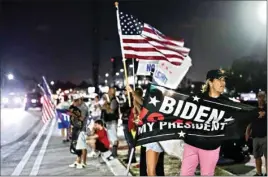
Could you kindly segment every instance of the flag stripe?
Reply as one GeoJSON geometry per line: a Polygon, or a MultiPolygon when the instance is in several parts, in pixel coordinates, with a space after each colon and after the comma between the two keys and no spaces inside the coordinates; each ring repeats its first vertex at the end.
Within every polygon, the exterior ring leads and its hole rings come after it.
{"type": "Polygon", "coordinates": [[[46,81],[45,77],[43,77],[43,87],[41,87],[41,89],[43,92],[44,93],[43,98],[42,116],[42,118],[43,123],[46,123],[52,119],[55,118],[56,114],[56,110],[54,105],[52,101],[52,93],[49,87],[49,86],[46,81]]]}
{"type": "MultiPolygon", "coordinates": [[[[133,54],[143,56],[152,56],[157,57],[159,56],[168,58],[168,61],[181,61],[183,60],[183,56],[179,55],[169,54],[164,54],[157,51],[146,51],[148,52],[142,51],[138,51],[141,49],[135,49],[135,51],[133,50],[127,50],[126,54],[133,54]]],[[[165,60],[167,60],[166,58],[165,60]]]]}
{"type": "Polygon", "coordinates": [[[141,37],[142,36],[130,36],[124,35],[123,37],[122,35],[123,41],[123,45],[130,45],[134,47],[138,47],[139,48],[143,46],[138,46],[136,45],[146,44],[151,47],[155,47],[161,49],[170,50],[176,52],[183,53],[181,54],[188,55],[190,51],[190,49],[189,48],[173,45],[168,45],[167,43],[153,39],[141,37]]]}
{"type": "Polygon", "coordinates": [[[174,40],[170,38],[160,34],[161,35],[157,34],[157,33],[154,29],[147,24],[145,22],[142,34],[143,35],[147,37],[161,41],[168,41],[168,42],[172,44],[170,45],[174,45],[182,47],[184,46],[184,42],[183,40],[179,41],[174,40]]]}
{"type": "Polygon", "coordinates": [[[142,52],[160,52],[161,54],[168,55],[175,55],[179,57],[179,58],[183,60],[184,59],[184,55],[179,53],[177,53],[173,51],[165,49],[161,49],[157,47],[155,48],[151,47],[145,48],[138,48],[129,46],[125,46],[123,47],[125,51],[126,49],[128,53],[129,51],[142,52]]]}
{"type": "MultiPolygon", "coordinates": [[[[142,60],[166,60],[170,62],[171,61],[167,60],[165,57],[161,56],[143,56],[135,54],[125,54],[125,58],[138,58],[142,60]]],[[[181,62],[176,60],[176,61],[171,62],[172,64],[176,65],[180,65],[181,63],[181,62]]]]}

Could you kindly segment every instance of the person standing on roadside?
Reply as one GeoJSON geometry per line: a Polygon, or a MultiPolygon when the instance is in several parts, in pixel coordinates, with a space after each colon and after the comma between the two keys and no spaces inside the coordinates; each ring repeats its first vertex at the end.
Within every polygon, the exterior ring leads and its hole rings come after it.
{"type": "Polygon", "coordinates": [[[85,166],[82,162],[81,155],[82,157],[82,151],[77,149],[76,147],[78,142],[78,138],[83,128],[83,119],[81,111],[78,107],[80,106],[80,96],[78,95],[74,95],[73,100],[73,102],[69,109],[70,120],[72,131],[71,141],[70,148],[70,152],[77,155],[76,161],[73,164],[69,165],[69,167],[81,169],[85,167],[85,166]]]}
{"type": "Polygon", "coordinates": [[[253,155],[255,159],[256,169],[257,173],[253,176],[263,176],[262,172],[262,160],[261,158],[264,154],[265,160],[266,173],[264,176],[267,176],[267,111],[266,96],[265,92],[259,92],[258,95],[258,114],[253,120],[251,124],[249,124],[246,130],[246,134],[245,137],[247,142],[250,136],[251,135],[253,139],[253,155]]]}
{"type": "MultiPolygon", "coordinates": [[[[183,158],[182,162],[180,176],[194,176],[198,163],[200,166],[201,176],[214,176],[215,169],[219,158],[220,153],[220,149],[223,141],[217,138],[212,139],[208,137],[186,136],[184,140],[185,142],[184,147],[183,158]]],[[[207,72],[206,81],[202,88],[202,92],[198,97],[211,101],[216,101],[219,99],[223,99],[230,100],[222,95],[224,91],[226,84],[225,80],[226,76],[225,71],[220,69],[215,70],[211,70],[207,72]]],[[[198,134],[202,134],[201,132],[198,134]]]]}
{"type": "Polygon", "coordinates": [[[78,138],[77,143],[76,149],[78,150],[82,150],[82,163],[83,167],[86,167],[87,155],[87,149],[86,138],[87,134],[86,133],[87,129],[87,125],[89,114],[89,109],[88,107],[83,100],[83,98],[82,96],[79,100],[79,105],[78,107],[81,111],[81,119],[83,122],[83,126],[78,138]]]}
{"type": "Polygon", "coordinates": [[[94,100],[91,105],[90,110],[92,118],[94,121],[97,120],[99,120],[101,117],[101,107],[99,101],[99,96],[95,96],[94,100]]]}
{"type": "MultiPolygon", "coordinates": [[[[63,139],[63,143],[68,142],[69,142],[69,137],[68,132],[70,132],[70,122],[65,120],[59,120],[58,124],[58,128],[61,129],[61,135],[63,139]]],[[[64,95],[63,97],[63,101],[61,102],[57,105],[57,109],[66,110],[68,110],[70,106],[70,104],[68,100],[68,96],[64,95]]],[[[60,119],[60,117],[57,118],[60,119]]]]}
{"type": "Polygon", "coordinates": [[[102,105],[103,114],[103,118],[106,124],[109,140],[111,143],[113,147],[112,148],[112,152],[111,156],[108,157],[107,160],[111,160],[117,157],[117,151],[119,142],[118,141],[117,132],[118,118],[119,120],[118,109],[118,104],[115,96],[115,92],[116,92],[115,88],[109,88],[108,95],[108,96],[103,106],[102,105]]]}

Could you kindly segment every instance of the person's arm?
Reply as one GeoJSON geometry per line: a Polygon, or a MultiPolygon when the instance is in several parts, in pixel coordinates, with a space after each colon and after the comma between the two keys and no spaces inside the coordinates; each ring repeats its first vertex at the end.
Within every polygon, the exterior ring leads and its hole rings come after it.
{"type": "Polygon", "coordinates": [[[245,135],[245,139],[247,142],[251,134],[252,130],[251,128],[251,124],[249,124],[246,129],[245,135]]]}
{"type": "Polygon", "coordinates": [[[114,113],[117,108],[118,105],[116,100],[114,98],[109,105],[108,102],[104,107],[104,109],[107,111],[105,112],[112,114],[110,113],[114,113]]]}
{"type": "Polygon", "coordinates": [[[87,140],[94,139],[98,139],[100,137],[96,134],[93,135],[89,136],[88,136],[87,140]]]}
{"type": "Polygon", "coordinates": [[[138,96],[136,94],[130,86],[126,86],[126,90],[131,93],[133,98],[135,101],[136,102],[140,105],[144,104],[143,103],[142,98],[141,98],[138,96]]]}

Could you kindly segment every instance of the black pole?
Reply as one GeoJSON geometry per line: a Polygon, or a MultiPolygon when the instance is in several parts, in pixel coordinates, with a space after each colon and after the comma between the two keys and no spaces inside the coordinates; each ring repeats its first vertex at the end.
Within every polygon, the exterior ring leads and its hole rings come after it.
{"type": "Polygon", "coordinates": [[[100,10],[98,1],[92,1],[91,8],[93,21],[92,38],[92,44],[91,46],[93,50],[93,59],[92,63],[93,69],[92,67],[93,84],[96,90],[94,91],[97,93],[99,93],[99,67],[100,53],[99,55],[100,49],[100,44],[99,42],[100,40],[99,21],[102,18],[99,18],[100,13],[99,12],[100,10]]]}

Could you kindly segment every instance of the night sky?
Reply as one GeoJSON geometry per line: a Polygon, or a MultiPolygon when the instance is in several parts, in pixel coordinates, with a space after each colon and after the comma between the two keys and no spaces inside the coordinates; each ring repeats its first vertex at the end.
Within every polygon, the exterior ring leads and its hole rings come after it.
{"type": "MultiPolygon", "coordinates": [[[[99,0],[101,3],[99,7],[99,16],[92,14],[92,1],[88,0],[81,1],[77,0],[69,1],[62,0],[46,1],[39,0],[33,1],[18,0],[14,1],[9,0],[2,2],[1,19],[2,23],[1,28],[0,52],[1,68],[7,72],[18,70],[24,74],[37,77],[44,75],[51,80],[61,80],[65,81],[69,80],[78,83],[82,80],[91,78],[92,74],[93,46],[92,38],[93,22],[93,18],[98,18],[100,25],[100,75],[102,76],[111,69],[110,57],[121,55],[118,35],[117,31],[116,14],[114,6],[114,1],[108,0],[99,0]]],[[[253,1],[237,1],[167,0],[140,0],[133,1],[123,0],[119,5],[121,10],[136,16],[143,21],[152,25],[166,35],[178,39],[184,38],[185,42],[185,46],[191,49],[190,55],[192,59],[193,64],[187,76],[194,80],[203,81],[207,70],[231,65],[233,60],[245,56],[254,55],[256,59],[266,59],[266,25],[262,24],[257,15],[259,2],[253,1]]]]}

